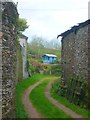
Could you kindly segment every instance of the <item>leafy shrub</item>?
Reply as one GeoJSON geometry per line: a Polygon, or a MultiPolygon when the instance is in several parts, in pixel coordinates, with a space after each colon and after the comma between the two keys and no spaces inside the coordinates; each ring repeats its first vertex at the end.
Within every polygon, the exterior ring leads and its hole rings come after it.
{"type": "Polygon", "coordinates": [[[60,79],[57,79],[57,81],[56,79],[52,85],[53,90],[59,95],[60,95],[61,91],[60,93],[61,89],[60,91],[60,79]]]}
{"type": "Polygon", "coordinates": [[[51,66],[49,70],[50,72],[51,70],[51,74],[58,75],[60,76],[62,69],[60,64],[55,64],[51,65],[51,66]]]}

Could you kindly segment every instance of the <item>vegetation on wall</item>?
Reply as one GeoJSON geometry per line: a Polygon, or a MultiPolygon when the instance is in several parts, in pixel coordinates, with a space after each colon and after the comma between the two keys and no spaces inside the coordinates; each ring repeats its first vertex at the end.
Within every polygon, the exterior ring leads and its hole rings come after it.
{"type": "Polygon", "coordinates": [[[65,106],[69,108],[77,113],[82,115],[86,118],[88,118],[88,114],[89,114],[88,110],[85,109],[80,107],[80,106],[77,105],[72,102],[71,102],[67,99],[65,98],[67,97],[62,96],[61,93],[60,85],[61,83],[60,79],[56,79],[58,80],[55,80],[50,91],[52,97],[65,106]]]}
{"type": "Polygon", "coordinates": [[[55,92],[59,95],[65,97],[66,98],[71,102],[77,104],[75,105],[79,105],[79,106],[87,109],[88,107],[88,96],[87,85],[88,85],[87,81],[82,78],[84,77],[78,76],[77,77],[73,75],[74,76],[69,77],[67,81],[66,82],[62,79],[58,82],[60,83],[56,82],[54,84],[55,92]]]}
{"type": "Polygon", "coordinates": [[[17,31],[22,32],[26,30],[29,26],[28,27],[26,19],[22,18],[18,18],[16,22],[17,22],[17,31]]]}

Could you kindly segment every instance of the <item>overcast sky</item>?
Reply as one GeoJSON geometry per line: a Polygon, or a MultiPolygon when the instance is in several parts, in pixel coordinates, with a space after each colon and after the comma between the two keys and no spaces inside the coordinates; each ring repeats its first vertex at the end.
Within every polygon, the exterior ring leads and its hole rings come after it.
{"type": "Polygon", "coordinates": [[[18,2],[18,11],[20,15],[21,18],[25,18],[27,20],[29,27],[24,33],[25,35],[29,37],[29,40],[31,40],[32,36],[36,35],[47,39],[50,40],[56,38],[58,34],[59,34],[67,30],[71,27],[75,25],[77,25],[77,23],[80,23],[86,21],[88,18],[88,1],[90,0],[13,0],[15,3],[18,2]]]}

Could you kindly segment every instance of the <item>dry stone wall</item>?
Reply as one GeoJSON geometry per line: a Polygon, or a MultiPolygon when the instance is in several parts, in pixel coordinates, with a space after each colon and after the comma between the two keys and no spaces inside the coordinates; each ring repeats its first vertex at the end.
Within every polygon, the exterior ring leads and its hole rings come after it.
{"type": "MultiPolygon", "coordinates": [[[[88,93],[88,99],[90,100],[90,24],[88,27],[88,91],[89,95],[88,93]]],[[[90,109],[90,101],[89,100],[88,109],[89,107],[90,109]]]]}
{"type": "Polygon", "coordinates": [[[58,36],[62,36],[62,60],[61,60],[63,72],[62,70],[62,81],[60,87],[61,95],[65,96],[70,102],[74,102],[76,104],[80,105],[82,107],[86,108],[90,110],[90,98],[88,90],[90,90],[89,86],[90,84],[90,20],[88,20],[84,22],[79,24],[78,26],[75,26],[58,36]]]}
{"type": "MultiPolygon", "coordinates": [[[[0,4],[2,7],[2,30],[0,32],[0,53],[1,51],[0,56],[0,63],[2,63],[2,65],[0,65],[0,82],[2,82],[2,100],[1,98],[2,104],[2,118],[14,118],[15,116],[15,95],[16,79],[16,62],[17,64],[16,59],[16,38],[17,34],[16,29],[16,20],[18,17],[18,13],[16,7],[16,5],[14,3],[10,2],[8,2],[0,0],[0,4]]],[[[1,90],[0,93],[1,95],[1,90]]]]}
{"type": "MultiPolygon", "coordinates": [[[[3,106],[2,105],[2,32],[0,32],[0,106],[3,106]]],[[[0,119],[2,116],[2,108],[0,107],[0,119]]]]}
{"type": "MultiPolygon", "coordinates": [[[[88,78],[88,56],[89,58],[88,53],[88,31],[89,21],[88,24],[85,25],[81,27],[81,25],[77,26],[74,31],[73,28],[69,32],[66,36],[65,35],[64,37],[65,33],[61,35],[63,36],[62,41],[62,63],[64,75],[65,76],[67,76],[63,78],[66,79],[68,79],[66,78],[73,74],[78,75],[76,76],[80,75],[87,80],[88,78]]],[[[84,22],[83,24],[85,24],[84,22]]]]}
{"type": "Polygon", "coordinates": [[[76,75],[80,75],[83,76],[87,81],[88,73],[88,26],[87,26],[80,28],[77,33],[76,35],[75,44],[75,71],[76,75]]]}
{"type": "Polygon", "coordinates": [[[65,38],[64,37],[64,41],[62,38],[62,52],[61,56],[62,54],[62,59],[63,73],[63,77],[66,81],[67,78],[67,75],[69,75],[69,76],[73,74],[74,72],[75,67],[74,66],[74,54],[73,54],[75,50],[74,48],[75,40],[75,35],[73,32],[65,38]]]}

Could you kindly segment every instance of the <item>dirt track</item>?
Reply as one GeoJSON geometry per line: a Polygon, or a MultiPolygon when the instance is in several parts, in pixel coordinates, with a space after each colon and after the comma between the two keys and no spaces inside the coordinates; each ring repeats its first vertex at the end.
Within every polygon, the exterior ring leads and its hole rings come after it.
{"type": "MultiPolygon", "coordinates": [[[[22,95],[22,101],[24,105],[25,109],[28,114],[28,118],[39,118],[39,119],[40,120],[40,118],[45,118],[36,110],[36,109],[32,104],[31,99],[30,101],[29,96],[32,90],[41,83],[44,79],[43,79],[39,81],[38,82],[31,86],[27,89],[26,89],[22,95]]],[[[84,117],[74,112],[70,109],[61,104],[56,100],[52,98],[50,94],[51,83],[50,81],[46,88],[45,93],[46,96],[50,101],[52,103],[57,107],[65,112],[65,113],[73,118],[77,119],[78,118],[82,119],[81,118],[84,120],[86,119],[84,118],[83,118],[84,117]]]]}
{"type": "MultiPolygon", "coordinates": [[[[61,104],[56,100],[52,98],[50,94],[51,82],[47,85],[45,92],[46,97],[50,100],[50,102],[54,104],[55,106],[64,111],[67,115],[71,116],[71,117],[76,119],[79,118],[81,119],[82,118],[84,120],[86,119],[82,117],[84,116],[78,115],[78,114],[74,112],[70,109],[61,104]]],[[[78,120],[79,120],[80,119],[78,119],[78,120]]]]}
{"type": "Polygon", "coordinates": [[[32,104],[29,98],[29,95],[34,88],[39,85],[42,81],[42,80],[38,82],[31,86],[27,89],[26,89],[22,95],[22,101],[24,105],[25,109],[28,114],[28,118],[44,118],[42,116],[35,108],[32,104]]]}

